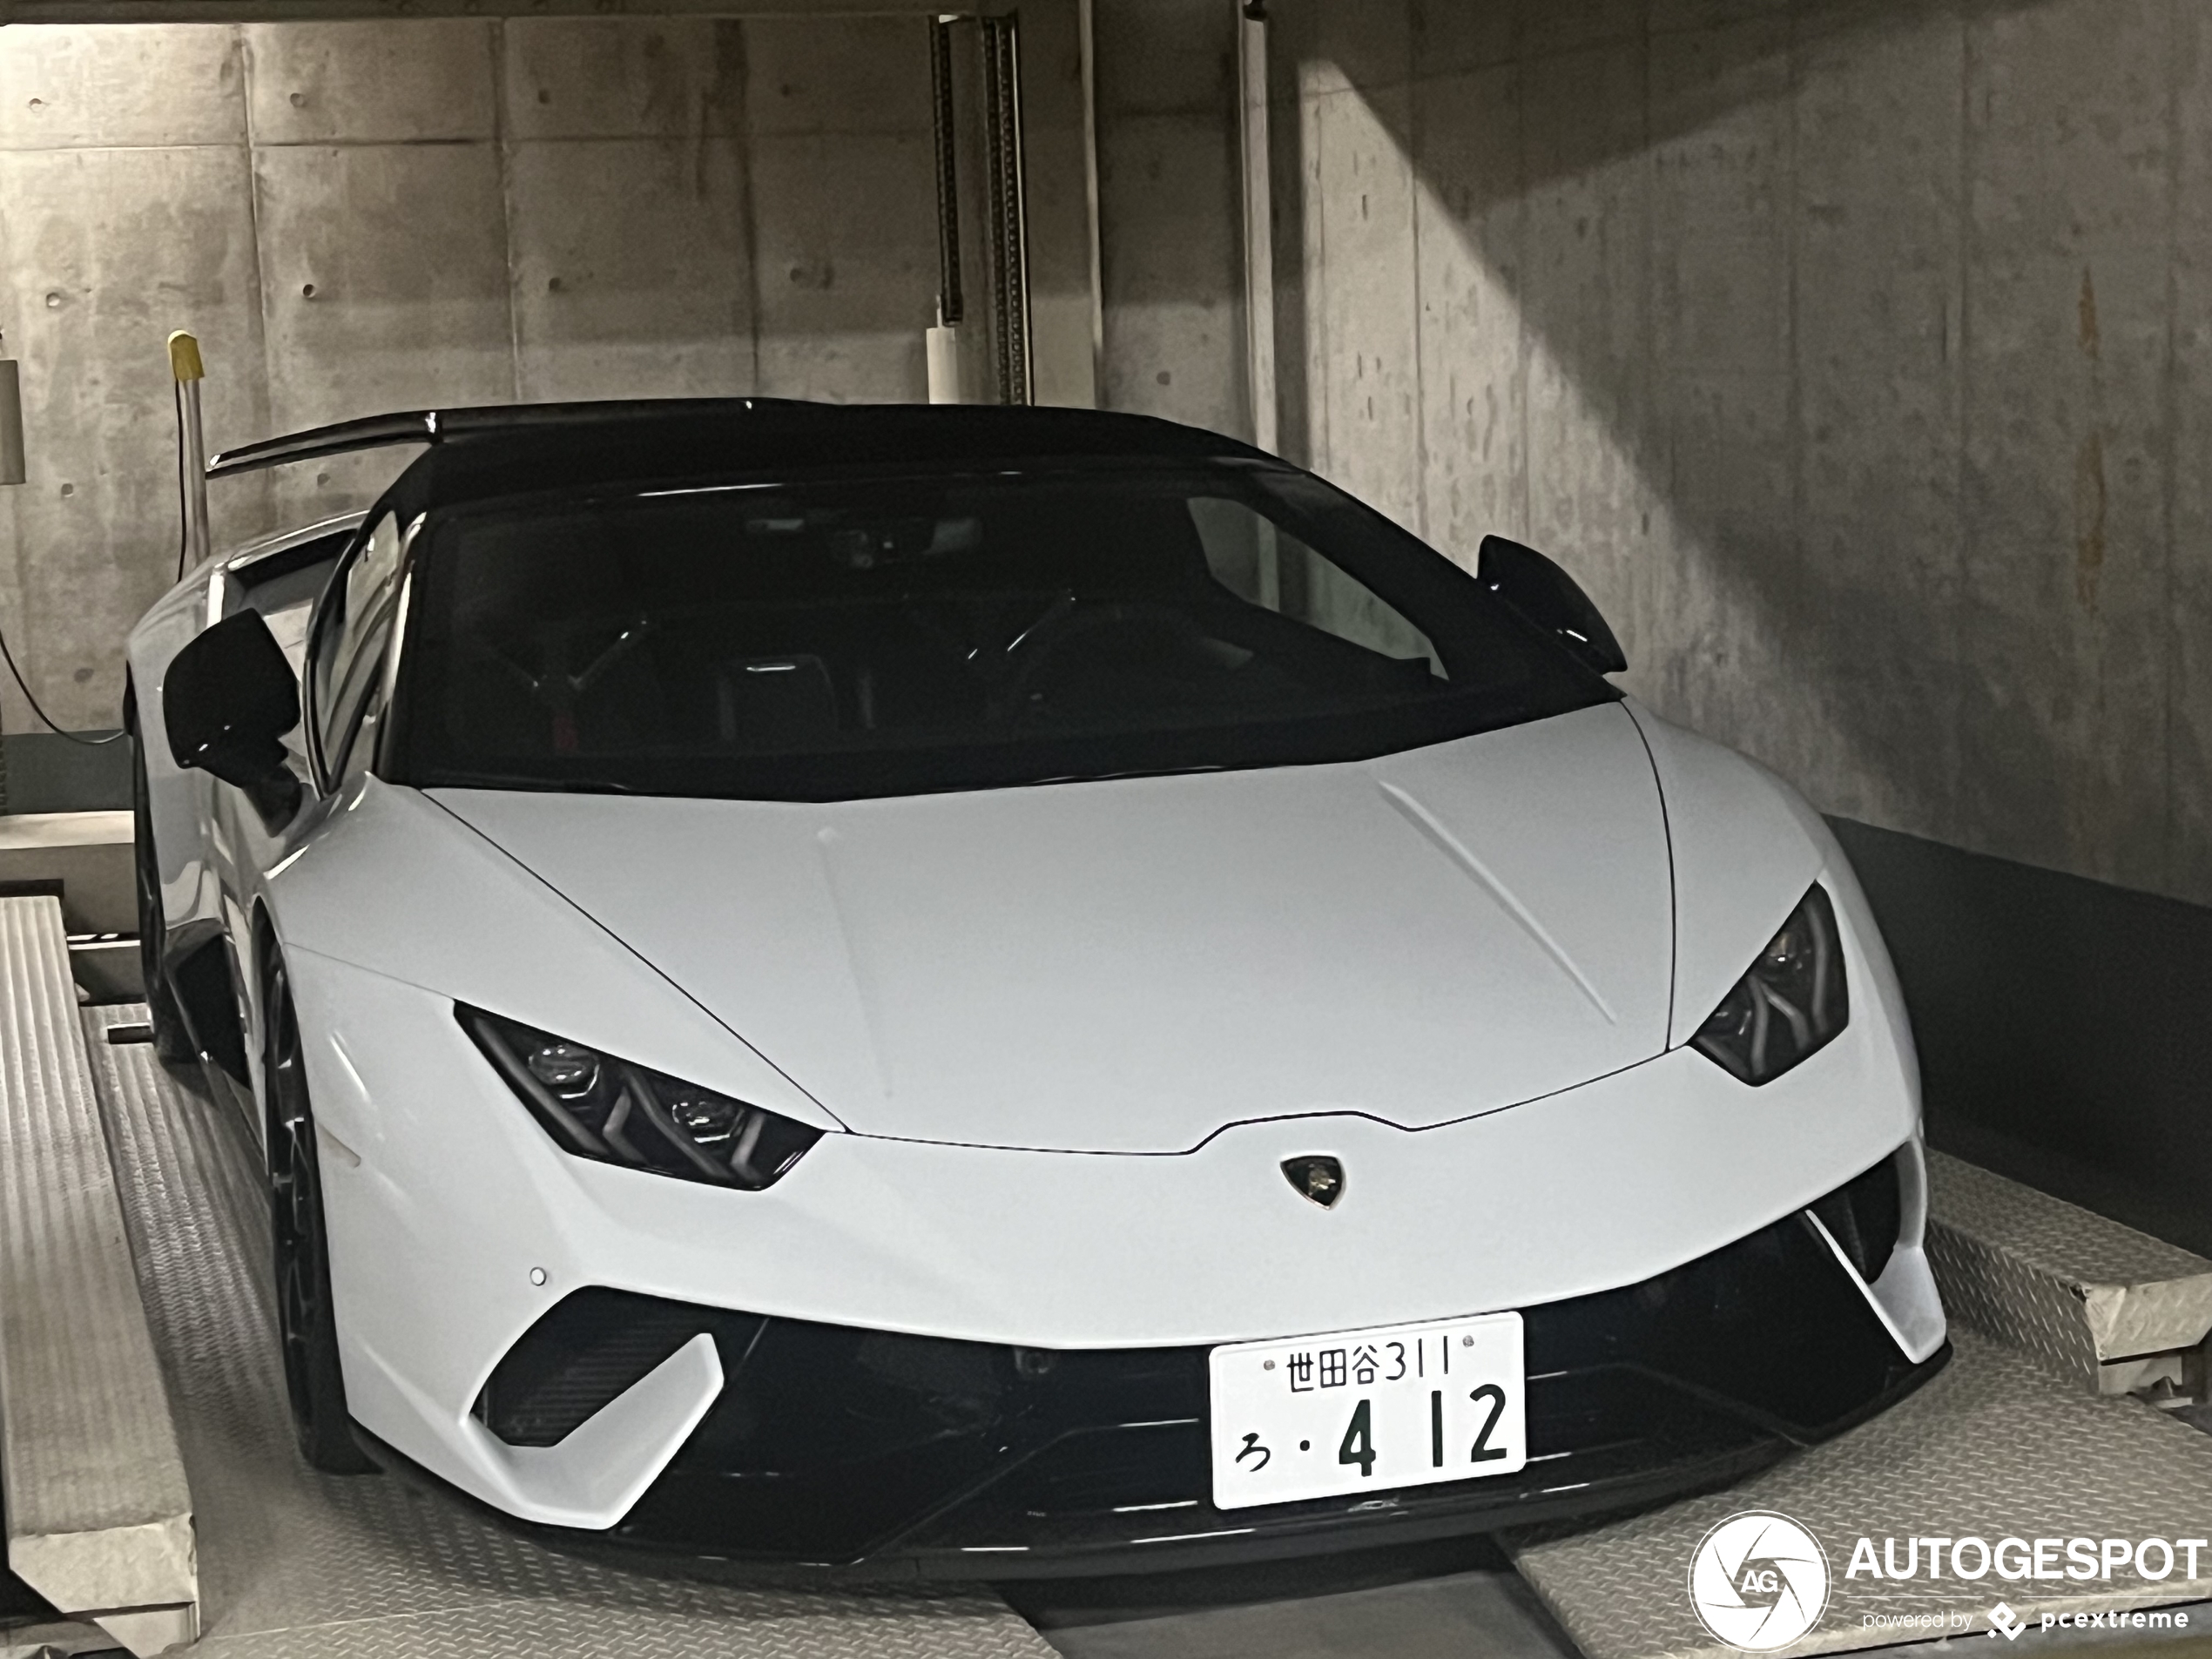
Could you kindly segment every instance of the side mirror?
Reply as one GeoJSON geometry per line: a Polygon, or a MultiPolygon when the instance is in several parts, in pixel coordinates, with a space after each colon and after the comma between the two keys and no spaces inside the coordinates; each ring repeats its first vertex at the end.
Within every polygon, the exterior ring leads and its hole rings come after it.
{"type": "Polygon", "coordinates": [[[234,614],[201,632],[172,659],[161,686],[165,724],[172,752],[179,765],[204,770],[245,792],[272,831],[291,818],[301,799],[301,786],[288,765],[281,738],[299,724],[301,713],[298,685],[281,649],[260,614],[249,610],[234,614]]]}
{"type": "Polygon", "coordinates": [[[1602,674],[1624,671],[1629,664],[1617,639],[1592,601],[1559,564],[1529,547],[1498,536],[1486,536],[1479,549],[1477,580],[1537,627],[1557,637],[1580,658],[1602,674]]]}

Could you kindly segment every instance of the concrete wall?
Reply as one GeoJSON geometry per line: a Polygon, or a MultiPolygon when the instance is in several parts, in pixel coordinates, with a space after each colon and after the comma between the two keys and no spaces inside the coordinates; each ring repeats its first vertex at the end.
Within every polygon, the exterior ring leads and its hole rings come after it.
{"type": "Polygon", "coordinates": [[[1244,358],[1244,258],[1237,109],[1237,11],[1230,0],[1093,0],[1103,327],[1101,403],[1248,437],[1251,430],[1244,358]]]}
{"type": "Polygon", "coordinates": [[[1625,638],[1638,696],[1774,764],[1829,811],[1965,847],[2201,901],[2212,900],[2212,7],[2171,0],[1270,0],[1278,365],[1285,447],[1467,560],[1487,530],[1518,535],[1557,555],[1586,582],[1625,638]]]}
{"type": "MultiPolygon", "coordinates": [[[[117,718],[124,633],[173,574],[177,548],[165,332],[188,326],[203,340],[211,446],[388,408],[531,398],[723,393],[884,400],[926,395],[921,331],[933,320],[936,264],[926,25],[919,17],[805,20],[542,19],[0,29],[0,329],[24,370],[31,482],[0,494],[0,617],[46,709],[65,726],[105,726],[117,718]]],[[[218,538],[358,504],[381,485],[404,451],[215,485],[218,538]]],[[[30,725],[13,686],[0,686],[6,729],[30,725]]]]}

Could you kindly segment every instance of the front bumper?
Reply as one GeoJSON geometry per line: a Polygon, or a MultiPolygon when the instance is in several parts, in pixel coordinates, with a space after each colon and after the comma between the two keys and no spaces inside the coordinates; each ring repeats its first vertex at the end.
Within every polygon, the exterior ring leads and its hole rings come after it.
{"type": "Polygon", "coordinates": [[[1210,1502],[1205,1347],[1055,1352],[772,1318],[599,1291],[584,1322],[601,1333],[563,1354],[541,1343],[533,1361],[494,1379],[478,1413],[503,1439],[545,1445],[579,1408],[576,1384],[624,1341],[658,1352],[711,1332],[726,1381],[713,1406],[673,1460],[610,1533],[532,1528],[601,1548],[772,1566],[842,1567],[934,1578],[1116,1572],[1285,1555],[1510,1527],[1640,1506],[1723,1484],[1880,1411],[1941,1368],[1948,1346],[1912,1364],[1826,1238],[1799,1212],[1674,1271],[1623,1288],[1525,1310],[1529,1461],[1519,1474],[1386,1494],[1224,1512],[1210,1502]]]}

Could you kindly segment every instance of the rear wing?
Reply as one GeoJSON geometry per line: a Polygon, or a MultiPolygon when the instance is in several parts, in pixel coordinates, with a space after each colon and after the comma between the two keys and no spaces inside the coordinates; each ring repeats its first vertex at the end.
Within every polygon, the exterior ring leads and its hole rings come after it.
{"type": "Polygon", "coordinates": [[[324,426],[222,452],[210,460],[206,472],[211,480],[280,465],[395,445],[435,445],[453,439],[530,429],[738,413],[781,404],[784,401],[743,398],[696,398],[596,401],[481,407],[385,414],[324,426]]]}

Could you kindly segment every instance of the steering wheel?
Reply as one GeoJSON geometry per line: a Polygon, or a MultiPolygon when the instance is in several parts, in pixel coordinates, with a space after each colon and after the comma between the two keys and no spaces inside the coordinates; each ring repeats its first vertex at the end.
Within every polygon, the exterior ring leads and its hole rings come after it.
{"type": "Polygon", "coordinates": [[[470,641],[478,654],[509,675],[536,700],[557,712],[571,711],[578,699],[614,664],[637,647],[651,630],[651,618],[642,616],[624,627],[614,640],[575,673],[566,671],[568,636],[556,636],[545,655],[550,659],[543,673],[534,674],[480,636],[470,641]]]}
{"type": "Polygon", "coordinates": [[[568,671],[566,660],[572,634],[566,631],[552,636],[543,653],[547,660],[543,672],[535,674],[480,636],[469,641],[475,653],[508,675],[552,717],[551,741],[556,753],[573,753],[578,745],[576,711],[582,698],[613,666],[640,644],[651,630],[651,618],[641,615],[576,672],[568,671]]]}

